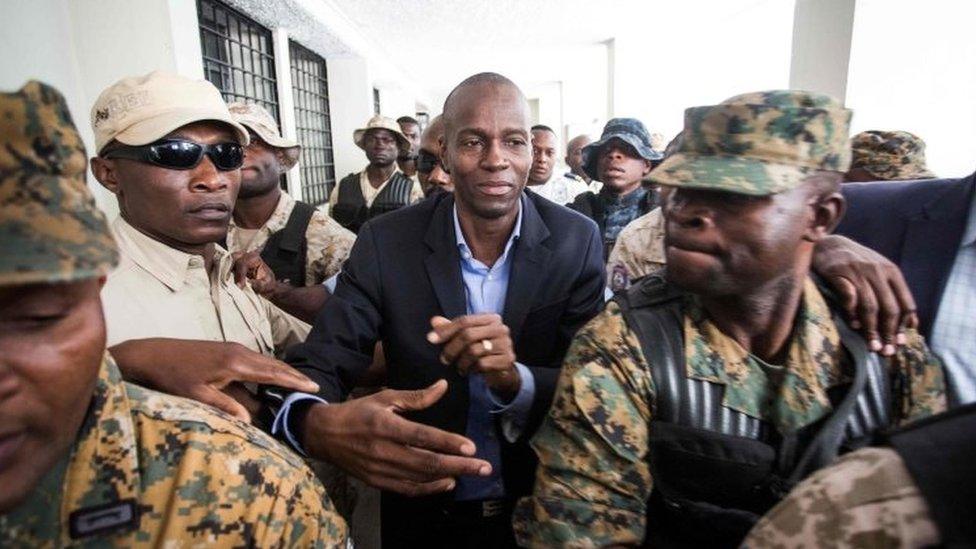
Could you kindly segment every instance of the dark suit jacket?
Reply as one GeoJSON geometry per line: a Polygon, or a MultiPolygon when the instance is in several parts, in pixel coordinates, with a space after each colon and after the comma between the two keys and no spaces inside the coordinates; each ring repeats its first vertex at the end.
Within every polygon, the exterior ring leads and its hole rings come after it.
{"type": "MultiPolygon", "coordinates": [[[[467,378],[439,362],[440,347],[425,340],[433,315],[451,318],[466,314],[466,302],[453,220],[454,195],[444,194],[371,220],[362,229],[340,276],[335,292],[318,315],[306,343],[293,347],[286,360],[320,384],[322,397],[331,402],[342,401],[371,363],[375,341],[382,341],[388,369],[387,386],[398,389],[421,389],[442,378],[449,380],[448,393],[431,408],[411,415],[411,419],[460,434],[465,432],[469,399],[467,378]]],[[[575,332],[602,309],[604,282],[601,241],[595,224],[581,215],[531,193],[524,195],[521,234],[515,245],[503,319],[510,331],[518,361],[533,371],[537,389],[527,428],[519,442],[502,447],[503,474],[508,494],[514,496],[529,492],[536,462],[526,442],[550,407],[562,359],[575,332]]]]}
{"type": "Polygon", "coordinates": [[[943,179],[902,182],[876,182],[844,185],[842,191],[848,202],[848,210],[836,232],[849,237],[881,253],[900,267],[916,301],[922,334],[929,339],[941,297],[965,228],[976,185],[976,174],[960,179],[943,179]]]}

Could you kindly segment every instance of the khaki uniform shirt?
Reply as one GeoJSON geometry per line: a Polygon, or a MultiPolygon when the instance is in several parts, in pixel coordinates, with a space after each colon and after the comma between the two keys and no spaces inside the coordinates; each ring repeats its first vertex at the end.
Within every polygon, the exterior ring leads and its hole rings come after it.
{"type": "Polygon", "coordinates": [[[609,288],[615,292],[627,289],[635,279],[664,271],[666,260],[664,242],[665,230],[663,214],[660,208],[655,209],[631,222],[621,231],[609,256],[607,264],[607,283],[609,288]]]}
{"type": "MultiPolygon", "coordinates": [[[[366,169],[364,169],[360,174],[359,180],[362,194],[365,200],[366,207],[370,207],[375,199],[386,186],[392,178],[393,174],[385,181],[380,186],[375,188],[370,184],[366,169]]],[[[418,178],[409,178],[414,182],[411,189],[410,200],[411,205],[423,199],[424,195],[418,178]]],[[[338,200],[339,190],[340,185],[336,184],[331,193],[329,200],[330,208],[334,208],[338,200]]],[[[394,173],[400,173],[398,169],[394,173]]]]}
{"type": "MultiPolygon", "coordinates": [[[[645,536],[646,505],[653,486],[648,459],[648,435],[656,393],[651,372],[637,336],[626,324],[618,305],[611,301],[604,312],[587,324],[576,336],[566,356],[550,412],[531,443],[540,460],[533,496],[519,501],[514,524],[520,544],[533,547],[639,545],[645,536]]],[[[812,281],[807,281],[784,364],[773,377],[766,374],[771,367],[749,353],[707,319],[697,299],[688,295],[684,307],[684,334],[687,376],[725,386],[723,406],[767,422],[782,433],[792,433],[823,418],[833,410],[826,393],[830,387],[851,382],[840,337],[823,298],[812,281]]],[[[911,420],[945,410],[945,387],[941,366],[916,332],[908,332],[909,341],[889,363],[890,368],[904,369],[910,377],[911,393],[895,404],[911,420]]]]}
{"type": "Polygon", "coordinates": [[[165,547],[335,547],[346,545],[347,526],[333,509],[320,483],[300,458],[267,435],[208,406],[123,382],[115,363],[106,354],[87,417],[68,456],[49,472],[25,502],[0,518],[0,547],[66,547],[70,546],[165,547]]]}
{"type": "Polygon", "coordinates": [[[942,541],[925,500],[896,451],[889,448],[867,448],[841,457],[836,463],[817,472],[793,489],[790,494],[757,523],[743,543],[743,547],[827,548],[896,547],[903,549],[939,546],[942,541]]]}
{"type": "MultiPolygon", "coordinates": [[[[348,256],[356,237],[328,215],[316,209],[311,218],[305,234],[307,243],[306,256],[305,285],[310,286],[318,284],[338,273],[348,256]]],[[[232,219],[230,223],[227,238],[228,248],[231,253],[262,250],[271,235],[284,229],[295,205],[295,200],[286,193],[282,193],[276,208],[267,222],[252,235],[245,235],[246,231],[237,227],[232,219]]]]}
{"type": "Polygon", "coordinates": [[[280,356],[287,346],[304,340],[310,329],[309,325],[294,318],[259,296],[248,286],[241,290],[234,282],[231,256],[217,245],[212,272],[207,273],[202,256],[184,253],[144,235],[119,216],[111,226],[120,250],[120,264],[109,276],[101,294],[106,318],[109,348],[126,340],[160,337],[197,340],[237,342],[254,351],[270,356],[280,356]]]}

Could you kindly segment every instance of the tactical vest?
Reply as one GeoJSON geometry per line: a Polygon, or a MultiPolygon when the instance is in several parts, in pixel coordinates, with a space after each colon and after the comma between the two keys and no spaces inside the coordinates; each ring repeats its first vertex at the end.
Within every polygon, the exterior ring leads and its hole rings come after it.
{"type": "Polygon", "coordinates": [[[927,503],[931,517],[938,527],[943,547],[976,547],[976,448],[976,403],[972,403],[914,423],[907,427],[886,435],[883,440],[898,453],[927,503]]]}
{"type": "Polygon", "coordinates": [[[286,281],[292,286],[301,287],[306,283],[307,242],[306,233],[311,218],[315,211],[315,207],[297,200],[284,228],[270,235],[260,255],[265,263],[269,266],[274,273],[277,280],[286,281]]]}
{"type": "Polygon", "coordinates": [[[722,406],[724,386],[687,377],[683,335],[684,295],[658,277],[648,277],[614,298],[621,308],[628,325],[636,334],[649,364],[656,391],[649,432],[649,464],[654,485],[647,509],[647,547],[685,547],[690,546],[733,547],[738,545],[758,519],[788,492],[789,488],[842,453],[867,444],[873,432],[892,423],[891,382],[881,361],[867,350],[865,342],[834,314],[842,344],[855,366],[853,383],[827,391],[835,410],[825,418],[790,435],[782,435],[768,422],[722,406]]]}
{"type": "Polygon", "coordinates": [[[340,181],[336,204],[332,208],[331,215],[340,224],[356,234],[363,224],[373,217],[396,210],[410,204],[410,198],[414,182],[400,172],[396,172],[383,189],[368,208],[360,184],[360,174],[351,174],[340,181]]]}
{"type": "MultiPolygon", "coordinates": [[[[588,191],[577,196],[573,203],[566,206],[592,219],[597,223],[604,247],[603,259],[606,263],[617,239],[605,239],[607,214],[604,200],[600,194],[588,191]]],[[[659,205],[656,198],[657,193],[648,191],[638,206],[639,210],[638,217],[642,216],[648,213],[659,205]]]]}

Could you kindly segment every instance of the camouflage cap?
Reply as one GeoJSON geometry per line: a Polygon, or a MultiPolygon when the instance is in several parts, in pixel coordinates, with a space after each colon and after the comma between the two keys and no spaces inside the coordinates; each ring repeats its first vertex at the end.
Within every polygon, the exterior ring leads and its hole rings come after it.
{"type": "Polygon", "coordinates": [[[850,161],[850,151],[848,143],[849,127],[852,112],[831,96],[816,93],[790,90],[778,90],[743,94],[728,99],[717,105],[690,108],[685,111],[685,125],[675,152],[669,155],[649,178],[655,183],[672,186],[706,189],[760,196],[778,193],[795,188],[811,173],[817,171],[846,172],[850,161]]]}
{"type": "Polygon", "coordinates": [[[926,143],[919,137],[907,131],[884,131],[872,130],[859,133],[852,138],[851,143],[852,157],[850,169],[861,168],[879,180],[904,180],[934,178],[934,174],[927,168],[925,154],[926,143]]]}
{"type": "Polygon", "coordinates": [[[228,109],[235,120],[256,135],[269,146],[282,150],[285,155],[285,170],[291,169],[297,162],[302,148],[296,141],[282,137],[279,132],[277,123],[270,113],[263,107],[254,103],[234,102],[228,104],[228,109]]]}
{"type": "Polygon", "coordinates": [[[0,93],[0,249],[0,285],[64,282],[105,275],[118,261],[118,252],[104,215],[96,206],[85,180],[87,157],[83,143],[73,123],[64,98],[56,89],[32,80],[16,93],[0,93]]]}

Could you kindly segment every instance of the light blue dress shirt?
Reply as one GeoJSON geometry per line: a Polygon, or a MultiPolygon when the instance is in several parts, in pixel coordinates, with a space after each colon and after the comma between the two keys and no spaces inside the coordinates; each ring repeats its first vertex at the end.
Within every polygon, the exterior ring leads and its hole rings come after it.
{"type": "Polygon", "coordinates": [[[952,406],[976,401],[976,197],[974,197],[968,215],[967,223],[937,311],[930,342],[932,351],[942,359],[946,371],[949,401],[952,406]]]}
{"type": "MultiPolygon", "coordinates": [[[[500,498],[505,495],[501,471],[501,445],[496,434],[493,415],[502,414],[501,421],[504,436],[510,441],[514,441],[520,433],[530,411],[535,392],[534,378],[530,370],[522,364],[516,363],[516,368],[521,378],[520,390],[510,403],[504,404],[489,389],[482,374],[472,373],[469,377],[469,405],[466,436],[474,442],[477,448],[476,456],[492,464],[493,471],[490,477],[459,477],[454,499],[461,501],[500,498]]],[[[473,257],[470,249],[463,236],[455,205],[454,224],[468,314],[496,313],[503,314],[512,264],[512,249],[520,236],[522,217],[522,205],[520,201],[518,215],[512,232],[501,255],[490,268],[473,257]]]]}

